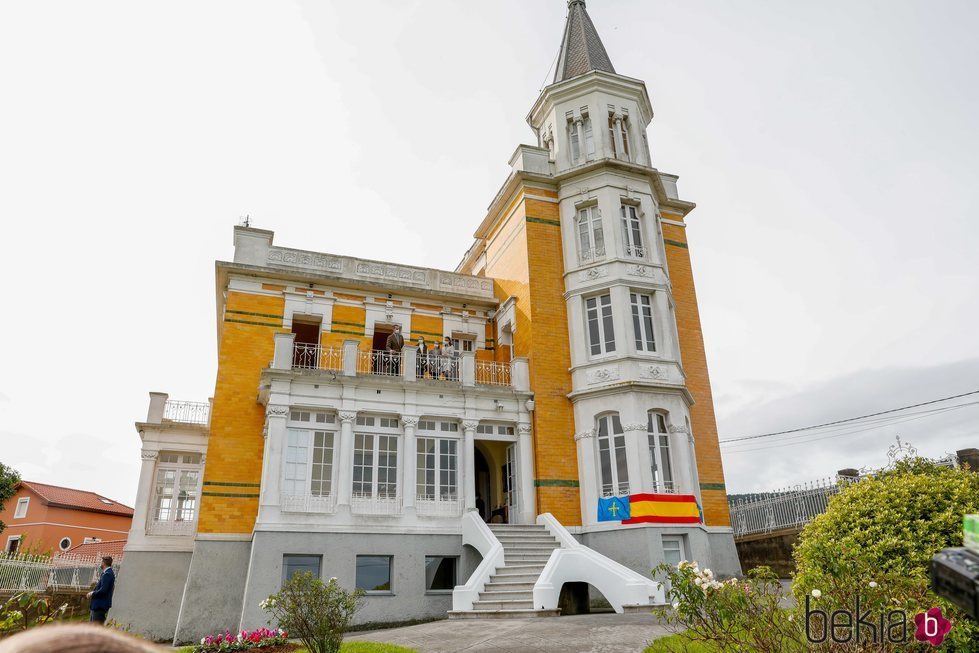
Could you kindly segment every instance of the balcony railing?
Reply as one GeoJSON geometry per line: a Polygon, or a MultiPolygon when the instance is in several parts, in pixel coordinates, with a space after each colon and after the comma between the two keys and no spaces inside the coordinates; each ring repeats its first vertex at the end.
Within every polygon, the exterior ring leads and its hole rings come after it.
{"type": "Polygon", "coordinates": [[[508,386],[512,385],[511,367],[509,363],[503,362],[481,361],[476,361],[475,366],[475,383],[481,385],[489,385],[508,386]]]}
{"type": "Polygon", "coordinates": [[[462,509],[462,502],[457,499],[443,499],[432,496],[426,496],[420,495],[416,497],[416,513],[422,516],[455,517],[461,515],[462,509]]]}
{"type": "Polygon", "coordinates": [[[184,536],[193,535],[195,531],[195,520],[181,520],[177,521],[169,520],[148,520],[146,528],[147,535],[164,536],[184,536]]]}
{"type": "Polygon", "coordinates": [[[168,399],[165,403],[163,417],[164,420],[175,422],[194,424],[207,425],[209,421],[209,413],[210,407],[208,402],[200,402],[178,401],[168,399]]]}
{"type": "Polygon", "coordinates": [[[423,354],[418,354],[416,360],[416,377],[433,380],[449,381],[456,382],[460,381],[460,359],[456,356],[446,356],[429,353],[423,354]]]}
{"type": "Polygon", "coordinates": [[[313,496],[309,495],[299,496],[281,495],[281,510],[284,512],[295,513],[307,513],[330,514],[335,512],[336,504],[335,495],[332,494],[324,496],[313,496]]]}
{"type": "Polygon", "coordinates": [[[332,371],[342,371],[343,365],[342,349],[335,347],[324,347],[317,344],[295,343],[292,364],[293,369],[323,370],[332,371]]]}
{"type": "Polygon", "coordinates": [[[402,501],[400,496],[394,497],[355,496],[351,497],[351,512],[355,514],[364,515],[391,515],[400,514],[402,507],[402,501]]]}
{"type": "Polygon", "coordinates": [[[644,258],[646,255],[646,250],[645,246],[641,245],[626,245],[625,248],[626,255],[631,257],[638,258],[644,258]]]}
{"type": "Polygon", "coordinates": [[[401,352],[378,350],[358,350],[357,355],[357,374],[371,374],[385,376],[401,376],[402,354],[401,352]]]}
{"type": "Polygon", "coordinates": [[[606,255],[605,247],[598,247],[580,251],[579,260],[581,264],[585,264],[604,259],[606,255]]]}

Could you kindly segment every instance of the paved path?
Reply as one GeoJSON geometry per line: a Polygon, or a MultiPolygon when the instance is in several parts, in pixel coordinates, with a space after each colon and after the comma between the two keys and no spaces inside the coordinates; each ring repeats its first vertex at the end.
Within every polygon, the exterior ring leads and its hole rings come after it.
{"type": "Polygon", "coordinates": [[[348,641],[377,641],[409,647],[423,653],[477,652],[514,653],[532,652],[589,653],[638,653],[653,640],[670,634],[657,618],[650,614],[594,614],[546,618],[526,619],[444,620],[413,626],[353,634],[347,637],[348,641]]]}

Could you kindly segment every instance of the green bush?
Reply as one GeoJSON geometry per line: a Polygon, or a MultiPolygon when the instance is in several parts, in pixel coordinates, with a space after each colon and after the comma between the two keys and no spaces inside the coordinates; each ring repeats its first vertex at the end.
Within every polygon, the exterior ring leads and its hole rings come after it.
{"type": "Polygon", "coordinates": [[[351,619],[362,603],[364,591],[359,589],[349,592],[341,587],[335,577],[325,583],[308,572],[299,572],[286,582],[279,592],[262,601],[261,607],[272,615],[274,621],[292,637],[299,638],[309,653],[336,653],[340,650],[342,639],[351,619]]]}
{"type": "Polygon", "coordinates": [[[935,596],[929,589],[929,570],[931,557],[943,548],[962,546],[963,514],[979,512],[979,474],[962,469],[940,466],[921,458],[897,462],[893,469],[848,485],[831,499],[827,511],[804,527],[794,554],[797,570],[792,591],[798,604],[797,612],[803,619],[806,597],[828,613],[835,609],[853,610],[854,597],[859,593],[862,601],[861,610],[898,609],[908,614],[912,639],[914,631],[912,616],[937,604],[954,625],[942,649],[950,651],[979,651],[979,629],[951,605],[935,596]]]}

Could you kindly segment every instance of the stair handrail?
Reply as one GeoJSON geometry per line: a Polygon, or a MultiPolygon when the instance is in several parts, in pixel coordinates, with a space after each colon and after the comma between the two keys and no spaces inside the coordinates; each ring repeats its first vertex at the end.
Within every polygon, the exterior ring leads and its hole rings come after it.
{"type": "Polygon", "coordinates": [[[503,547],[496,536],[482,519],[477,510],[466,511],[462,518],[462,530],[463,544],[473,546],[482,556],[482,560],[465,585],[458,585],[452,590],[453,611],[472,611],[474,603],[479,597],[489,579],[499,567],[503,567],[505,563],[503,547]]]}
{"type": "Polygon", "coordinates": [[[557,608],[561,587],[567,582],[587,582],[600,591],[618,613],[624,612],[623,606],[658,604],[666,603],[662,584],[652,580],[580,543],[549,513],[541,513],[537,519],[537,523],[544,526],[548,532],[560,542],[561,547],[553,551],[533,589],[534,609],[552,609],[557,608]]]}

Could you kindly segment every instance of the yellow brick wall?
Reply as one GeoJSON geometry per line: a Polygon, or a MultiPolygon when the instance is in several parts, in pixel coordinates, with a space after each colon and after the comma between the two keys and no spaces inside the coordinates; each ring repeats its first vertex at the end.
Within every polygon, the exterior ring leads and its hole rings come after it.
{"type": "Polygon", "coordinates": [[[439,316],[427,315],[414,313],[411,318],[411,326],[410,343],[417,344],[418,337],[424,337],[426,344],[430,347],[437,341],[443,340],[443,319],[439,316]]]}
{"type": "MultiPolygon", "coordinates": [[[[683,367],[687,377],[687,386],[696,401],[690,410],[691,424],[696,444],[696,454],[706,524],[716,526],[730,526],[730,518],[707,363],[692,270],[684,227],[663,224],[665,246],[673,294],[683,367]]],[[[680,216],[666,215],[669,219],[680,220],[680,216]]]]}
{"type": "Polygon", "coordinates": [[[370,339],[364,336],[365,331],[366,309],[362,306],[355,306],[334,304],[332,314],[332,323],[323,327],[321,341],[322,346],[342,347],[343,341],[353,339],[360,340],[362,348],[369,348],[370,339]],[[365,347],[364,343],[368,343],[365,347]]]}
{"type": "Polygon", "coordinates": [[[204,474],[198,531],[204,533],[251,533],[257,513],[264,444],[263,433],[266,410],[256,401],[260,372],[272,358],[274,349],[273,334],[282,330],[284,298],[255,295],[229,291],[220,335],[218,368],[212,412],[209,441],[204,474]]]}

